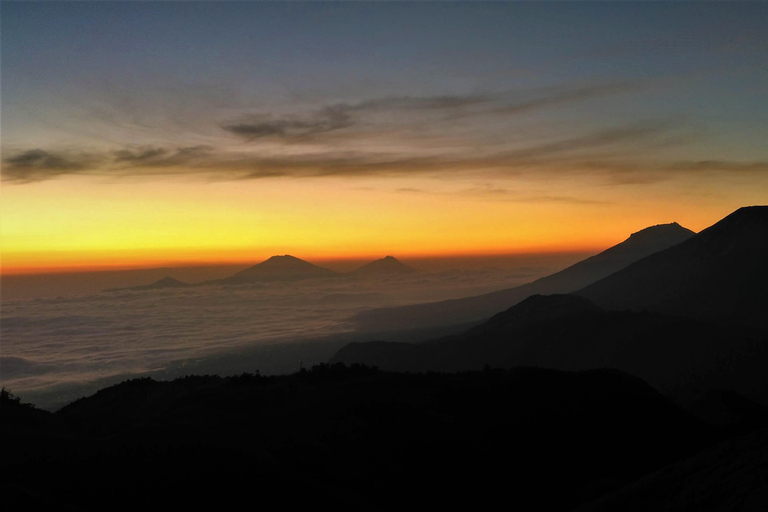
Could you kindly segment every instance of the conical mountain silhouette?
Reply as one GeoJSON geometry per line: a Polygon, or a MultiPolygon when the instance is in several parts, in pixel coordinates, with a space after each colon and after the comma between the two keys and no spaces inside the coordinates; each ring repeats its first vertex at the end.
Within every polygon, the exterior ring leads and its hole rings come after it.
{"type": "Polygon", "coordinates": [[[367,276],[396,275],[402,275],[414,273],[416,270],[404,264],[392,256],[387,256],[385,257],[374,261],[364,265],[353,271],[352,273],[356,275],[367,276]]]}
{"type": "Polygon", "coordinates": [[[575,264],[561,271],[521,286],[478,296],[409,306],[379,309],[361,313],[355,318],[359,329],[383,331],[475,322],[489,317],[512,306],[529,296],[536,294],[570,293],[611,274],[644,257],[677,244],[691,237],[695,233],[675,223],[651,226],[633,234],[626,240],[596,255],[575,264]]]}
{"type": "Polygon", "coordinates": [[[235,274],[229,279],[233,280],[248,281],[253,280],[264,281],[297,280],[302,279],[331,277],[338,274],[333,271],[313,264],[295,257],[288,255],[278,255],[271,257],[267,260],[246,269],[235,274]]]}
{"type": "Polygon", "coordinates": [[[748,324],[768,326],[768,206],[753,206],[741,208],[710,227],[680,244],[647,257],[619,271],[576,292],[606,309],[642,309],[701,318],[730,320],[748,324]]]}
{"type": "Polygon", "coordinates": [[[189,286],[189,285],[176,279],[169,277],[165,277],[145,287],[148,288],[155,288],[178,287],[185,287],[189,286]]]}

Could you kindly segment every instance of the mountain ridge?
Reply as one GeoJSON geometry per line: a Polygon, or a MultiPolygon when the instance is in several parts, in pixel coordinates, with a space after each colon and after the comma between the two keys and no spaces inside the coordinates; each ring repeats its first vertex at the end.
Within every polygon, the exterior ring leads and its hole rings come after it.
{"type": "Polygon", "coordinates": [[[355,316],[354,320],[359,330],[380,331],[432,327],[437,325],[462,324],[483,320],[521,301],[530,295],[541,294],[570,293],[611,274],[644,257],[688,239],[696,233],[674,222],[647,227],[630,235],[627,239],[597,254],[555,273],[520,286],[471,297],[389,308],[382,308],[362,312],[355,316]]]}
{"type": "Polygon", "coordinates": [[[614,367],[644,379],[659,389],[685,399],[702,390],[731,389],[753,400],[768,404],[768,342],[768,326],[766,322],[768,278],[765,263],[768,259],[768,207],[739,210],[685,241],[646,257],[572,295],[533,295],[483,323],[461,334],[408,346],[380,342],[366,347],[365,343],[342,348],[332,360],[347,363],[380,364],[383,369],[401,371],[460,371],[480,368],[484,363],[505,367],[525,365],[568,370],[614,367]]]}
{"type": "Polygon", "coordinates": [[[753,206],[740,208],[689,239],[637,261],[623,269],[574,292],[591,300],[605,309],[646,309],[659,312],[711,320],[715,319],[768,327],[768,275],[765,263],[768,259],[768,206],[753,206]]]}

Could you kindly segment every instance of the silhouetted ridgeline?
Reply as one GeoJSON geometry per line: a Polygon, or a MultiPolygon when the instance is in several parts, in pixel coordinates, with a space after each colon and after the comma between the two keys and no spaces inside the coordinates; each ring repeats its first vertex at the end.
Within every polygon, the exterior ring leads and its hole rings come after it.
{"type": "Polygon", "coordinates": [[[768,227],[768,206],[743,207],[714,225],[676,245],[646,257],[570,295],[534,295],[462,334],[416,345],[380,342],[350,344],[339,351],[332,361],[378,365],[384,369],[398,371],[459,371],[479,369],[485,364],[503,367],[528,365],[567,370],[614,367],[640,377],[667,394],[686,401],[702,391],[726,388],[768,405],[768,227]]]}
{"type": "Polygon", "coordinates": [[[288,376],[187,377],[168,382],[138,379],[107,388],[51,414],[7,400],[2,403],[3,456],[0,461],[4,510],[55,506],[59,510],[103,510],[109,503],[126,507],[203,506],[230,507],[252,502],[264,506],[332,506],[337,509],[380,510],[450,507],[489,508],[503,502],[527,510],[566,510],[616,490],[646,473],[698,451],[718,438],[718,433],[635,378],[612,369],[573,373],[524,368],[453,374],[395,374],[357,366],[325,365],[288,376]]]}
{"type": "Polygon", "coordinates": [[[573,292],[613,273],[644,257],[677,244],[693,236],[693,232],[674,223],[649,227],[633,234],[625,241],[556,273],[523,285],[478,296],[407,306],[377,309],[360,313],[355,320],[359,329],[373,331],[395,330],[430,327],[440,325],[456,325],[480,321],[508,308],[531,295],[538,294],[552,294],[573,292]]]}
{"type": "Polygon", "coordinates": [[[681,243],[643,259],[612,275],[574,293],[588,298],[605,309],[643,309],[710,320],[725,321],[768,328],[768,205],[741,208],[705,230],[681,243]]]}
{"type": "Polygon", "coordinates": [[[351,277],[370,278],[378,278],[390,276],[399,276],[416,273],[416,270],[404,264],[392,256],[388,256],[368,263],[350,272],[340,273],[313,264],[290,255],[277,255],[225,278],[189,284],[180,281],[170,277],[165,277],[153,283],[146,285],[103,289],[108,292],[131,290],[137,291],[170,288],[178,288],[203,285],[236,285],[255,282],[287,282],[318,279],[351,277]]]}

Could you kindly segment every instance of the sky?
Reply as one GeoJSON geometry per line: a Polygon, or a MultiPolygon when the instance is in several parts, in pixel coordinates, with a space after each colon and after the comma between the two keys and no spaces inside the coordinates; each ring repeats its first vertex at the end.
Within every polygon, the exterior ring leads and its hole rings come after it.
{"type": "Polygon", "coordinates": [[[768,193],[768,3],[758,2],[492,2],[3,2],[0,6],[0,83],[2,171],[0,214],[3,272],[257,261],[279,253],[310,259],[535,253],[601,250],[650,225],[675,221],[698,232],[741,206],[766,203],[768,193]]]}

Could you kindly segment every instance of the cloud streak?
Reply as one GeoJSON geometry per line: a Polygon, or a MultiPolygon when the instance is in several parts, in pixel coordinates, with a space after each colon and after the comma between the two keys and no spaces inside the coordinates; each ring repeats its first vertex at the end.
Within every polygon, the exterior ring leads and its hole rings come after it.
{"type": "Polygon", "coordinates": [[[767,171],[766,161],[690,160],[665,158],[662,150],[692,141],[692,127],[673,121],[652,121],[620,125],[577,135],[555,137],[554,133],[544,142],[526,143],[504,121],[536,111],[638,90],[644,86],[639,82],[616,83],[552,88],[520,92],[419,96],[387,96],[354,102],[325,105],[314,111],[290,114],[263,113],[251,114],[217,125],[232,137],[215,138],[215,145],[129,145],[109,151],[93,152],[30,148],[12,153],[4,158],[3,181],[14,183],[33,183],[77,173],[118,179],[187,176],[216,181],[285,178],[434,176],[461,178],[474,177],[507,178],[523,175],[549,177],[579,173],[617,184],[653,183],[679,176],[733,172],[745,174],[767,171]],[[456,132],[451,129],[458,123],[463,127],[456,132]],[[462,118],[462,123],[449,122],[462,118]]]}
{"type": "Polygon", "coordinates": [[[658,182],[676,176],[704,175],[715,173],[760,174],[768,170],[768,161],[691,160],[669,159],[652,152],[686,140],[680,134],[680,127],[671,122],[655,122],[614,127],[585,135],[511,149],[448,152],[421,154],[415,151],[349,151],[328,149],[294,153],[270,153],[248,150],[217,149],[210,146],[161,147],[157,146],[128,147],[103,154],[65,153],[34,149],[18,152],[4,159],[3,179],[10,182],[27,183],[51,179],[69,174],[84,174],[109,177],[196,176],[211,180],[245,180],[283,178],[434,176],[461,178],[482,176],[504,178],[526,175],[546,177],[579,173],[604,179],[615,184],[634,184],[658,182]]]}
{"type": "Polygon", "coordinates": [[[354,130],[372,124],[371,116],[383,113],[395,114],[400,125],[418,121],[419,116],[430,114],[451,118],[462,117],[516,116],[580,101],[634,91],[640,87],[635,83],[617,83],[600,85],[563,87],[523,92],[516,92],[456,95],[412,96],[390,96],[365,100],[354,103],[339,103],[327,105],[316,111],[304,114],[278,115],[271,113],[261,113],[246,115],[236,120],[222,123],[220,128],[249,142],[267,139],[280,141],[284,143],[302,143],[322,140],[324,135],[343,130],[348,134],[352,134],[354,130]]]}
{"type": "Polygon", "coordinates": [[[113,152],[112,162],[119,165],[124,165],[128,167],[170,167],[184,165],[204,158],[210,154],[213,149],[211,146],[199,145],[197,146],[183,147],[170,150],[166,148],[156,147],[127,148],[113,152]]]}
{"type": "Polygon", "coordinates": [[[250,141],[268,138],[277,139],[289,142],[299,142],[308,140],[314,136],[343,129],[352,126],[353,122],[350,115],[350,110],[343,105],[328,106],[309,116],[289,116],[277,117],[270,114],[248,116],[239,121],[222,125],[224,130],[250,141]]]}
{"type": "Polygon", "coordinates": [[[37,148],[19,152],[3,160],[3,169],[2,176],[4,181],[26,183],[46,180],[63,175],[79,173],[95,165],[98,159],[85,155],[64,155],[37,148]]]}

